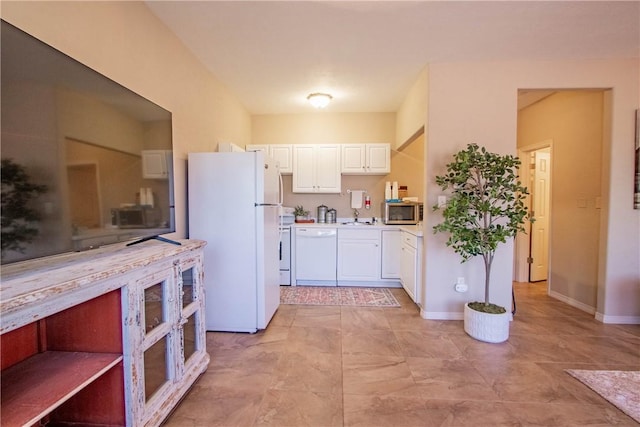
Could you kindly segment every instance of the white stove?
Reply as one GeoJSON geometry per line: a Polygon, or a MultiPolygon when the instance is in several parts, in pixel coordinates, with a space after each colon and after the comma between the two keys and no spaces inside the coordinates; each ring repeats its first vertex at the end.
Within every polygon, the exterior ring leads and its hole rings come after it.
{"type": "Polygon", "coordinates": [[[290,271],[291,263],[291,224],[295,222],[294,208],[288,207],[281,207],[280,218],[280,285],[291,285],[291,275],[290,271]]]}

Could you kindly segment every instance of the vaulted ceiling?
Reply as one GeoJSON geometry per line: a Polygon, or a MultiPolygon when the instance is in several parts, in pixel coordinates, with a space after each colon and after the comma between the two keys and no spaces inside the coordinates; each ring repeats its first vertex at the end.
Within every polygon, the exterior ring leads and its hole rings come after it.
{"type": "Polygon", "coordinates": [[[395,112],[423,68],[431,62],[627,58],[640,56],[640,1],[353,1],[146,1],[147,5],[183,42],[206,67],[234,92],[251,114],[297,113],[313,111],[306,101],[308,93],[320,91],[331,93],[335,99],[326,111],[341,112],[395,112]]]}

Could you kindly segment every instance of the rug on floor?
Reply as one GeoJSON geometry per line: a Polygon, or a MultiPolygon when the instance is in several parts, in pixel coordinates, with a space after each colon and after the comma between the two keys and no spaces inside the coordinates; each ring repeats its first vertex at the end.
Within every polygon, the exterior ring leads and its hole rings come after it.
{"type": "Polygon", "coordinates": [[[385,288],[343,287],[292,286],[288,287],[281,287],[281,304],[319,305],[363,306],[375,307],[400,307],[400,305],[389,289],[385,288]]]}
{"type": "Polygon", "coordinates": [[[635,420],[640,423],[640,371],[587,370],[567,370],[565,371],[586,385],[635,420]]]}

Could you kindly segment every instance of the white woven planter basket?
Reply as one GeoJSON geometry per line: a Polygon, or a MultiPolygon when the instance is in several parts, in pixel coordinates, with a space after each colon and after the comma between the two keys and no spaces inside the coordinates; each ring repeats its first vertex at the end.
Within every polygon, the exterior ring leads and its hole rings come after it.
{"type": "Polygon", "coordinates": [[[500,343],[506,341],[509,336],[509,329],[510,317],[508,312],[501,314],[494,314],[481,312],[471,309],[465,303],[464,314],[464,329],[467,334],[478,340],[491,343],[500,343]]]}

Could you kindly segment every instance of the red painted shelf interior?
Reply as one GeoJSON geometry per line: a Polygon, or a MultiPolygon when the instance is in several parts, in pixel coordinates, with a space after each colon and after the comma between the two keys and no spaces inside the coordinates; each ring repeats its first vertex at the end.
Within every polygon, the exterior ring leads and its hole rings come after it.
{"type": "Polygon", "coordinates": [[[29,425],[38,421],[90,384],[122,360],[122,354],[52,351],[47,351],[35,355],[7,369],[2,372],[1,397],[1,423],[8,426],[19,425],[29,425]]]}

